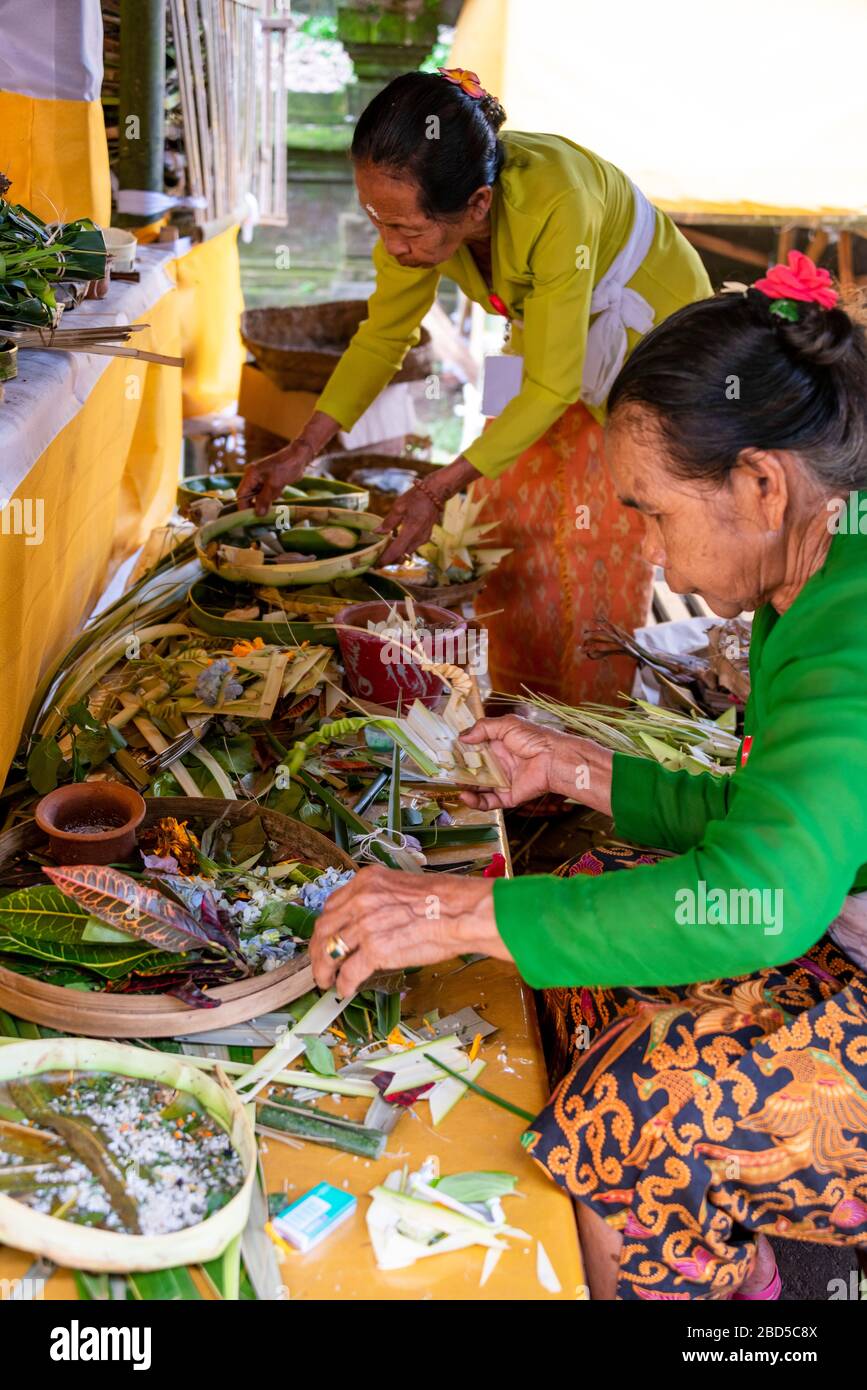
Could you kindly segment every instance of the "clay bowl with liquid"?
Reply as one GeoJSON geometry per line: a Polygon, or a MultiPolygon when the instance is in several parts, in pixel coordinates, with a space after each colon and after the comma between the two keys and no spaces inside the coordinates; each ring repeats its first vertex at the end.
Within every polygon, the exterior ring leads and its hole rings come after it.
{"type": "Polygon", "coordinates": [[[118,783],[91,782],[68,785],[57,789],[41,799],[35,810],[36,823],[49,836],[49,854],[60,864],[105,864],[125,860],[135,848],[137,828],[145,816],[146,803],[137,791],[118,783]]]}

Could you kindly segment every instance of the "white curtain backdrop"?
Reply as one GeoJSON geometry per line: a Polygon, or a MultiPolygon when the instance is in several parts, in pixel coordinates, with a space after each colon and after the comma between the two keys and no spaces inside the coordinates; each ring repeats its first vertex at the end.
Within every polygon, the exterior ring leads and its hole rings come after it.
{"type": "Polygon", "coordinates": [[[867,85],[861,71],[867,49],[867,0],[586,0],[465,0],[450,62],[475,70],[504,103],[511,128],[560,133],[620,166],[651,199],[673,209],[753,214],[781,210],[867,212],[867,85]]]}

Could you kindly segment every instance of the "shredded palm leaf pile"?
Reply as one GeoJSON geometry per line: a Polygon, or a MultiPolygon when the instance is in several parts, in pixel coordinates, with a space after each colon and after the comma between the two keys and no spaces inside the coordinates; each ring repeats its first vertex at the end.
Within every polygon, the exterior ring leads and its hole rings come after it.
{"type": "Polygon", "coordinates": [[[695,774],[709,772],[722,776],[729,775],[734,769],[740,743],[735,731],[736,712],[732,706],[714,721],[697,714],[685,714],[640,700],[632,700],[626,708],[590,703],[576,708],[527,690],[524,697],[527,702],[545,713],[554,722],[570,732],[593,740],[608,749],[654,760],[670,770],[685,770],[695,774]]]}

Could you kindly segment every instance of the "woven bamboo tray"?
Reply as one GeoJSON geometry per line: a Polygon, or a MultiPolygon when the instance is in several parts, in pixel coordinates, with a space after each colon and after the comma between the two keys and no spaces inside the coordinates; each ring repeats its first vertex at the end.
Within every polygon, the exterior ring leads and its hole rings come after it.
{"type": "MultiPolygon", "coordinates": [[[[208,994],[221,1002],[214,1009],[192,1009],[171,996],[78,991],[42,982],[0,967],[0,1007],[30,1022],[78,1035],[108,1038],[169,1037],[179,1033],[204,1032],[249,1020],[287,1004],[313,988],[313,978],[306,951],[275,971],[214,988],[208,994]]],[[[187,822],[195,833],[222,815],[233,825],[257,813],[282,859],[297,859],[324,868],[355,869],[354,861],[324,836],[284,815],[243,802],[230,802],[217,798],[148,798],[144,826],[166,816],[187,822]]],[[[32,819],[0,835],[0,873],[23,851],[44,849],[47,840],[32,819]]]]}
{"type": "MultiPolygon", "coordinates": [[[[241,337],[263,372],[282,390],[322,391],[359,325],[368,316],[367,300],[344,300],[312,305],[280,307],[263,307],[244,311],[241,316],[241,337]]],[[[398,382],[423,379],[432,371],[432,355],[430,333],[422,327],[420,343],[407,353],[401,368],[392,380],[398,382]]]]}

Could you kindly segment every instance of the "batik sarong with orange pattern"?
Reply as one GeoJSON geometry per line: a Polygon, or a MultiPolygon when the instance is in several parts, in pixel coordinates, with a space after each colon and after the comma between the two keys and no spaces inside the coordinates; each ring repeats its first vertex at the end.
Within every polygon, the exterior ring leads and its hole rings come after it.
{"type": "MultiPolygon", "coordinates": [[[[725,1299],[740,1286],[752,1266],[755,1233],[840,1246],[867,1243],[867,976],[825,936],[803,958],[754,975],[671,988],[561,989],[546,991],[545,1002],[565,1072],[549,1103],[524,1135],[525,1147],[556,1182],[623,1234],[617,1299],[670,1300],[725,1299]]],[[[653,860],[647,853],[596,850],[560,871],[597,873],[653,860]]]]}
{"type": "Polygon", "coordinates": [[[484,620],[488,630],[490,675],[495,690],[518,694],[524,685],[569,703],[588,701],[612,702],[619,692],[630,690],[634,668],[630,659],[591,661],[582,650],[585,633],[602,616],[632,631],[647,620],[653,572],[641,556],[642,524],[638,513],[619,505],[605,461],[603,430],[581,403],[571,406],[543,436],[497,479],[483,479],[475,484],[476,495],[489,498],[482,520],[498,522],[493,543],[513,550],[494,573],[476,604],[479,614],[504,610],[484,620]]]}

